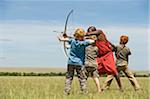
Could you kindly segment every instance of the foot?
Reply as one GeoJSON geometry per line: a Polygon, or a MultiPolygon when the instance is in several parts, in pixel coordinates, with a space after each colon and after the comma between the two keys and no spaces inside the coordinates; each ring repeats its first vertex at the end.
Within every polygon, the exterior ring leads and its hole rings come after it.
{"type": "Polygon", "coordinates": [[[100,90],[102,91],[109,90],[109,86],[105,87],[104,87],[100,90]]]}
{"type": "Polygon", "coordinates": [[[87,93],[88,95],[88,91],[82,91],[82,94],[86,95],[87,93]]]}
{"type": "Polygon", "coordinates": [[[103,90],[102,89],[97,92],[100,94],[102,94],[103,90]]]}
{"type": "Polygon", "coordinates": [[[141,88],[135,88],[135,91],[137,91],[141,90],[141,88]]]}
{"type": "Polygon", "coordinates": [[[120,92],[124,92],[123,88],[119,88],[120,92]]]}
{"type": "Polygon", "coordinates": [[[64,95],[69,95],[71,93],[67,92],[64,92],[64,95]]]}
{"type": "Polygon", "coordinates": [[[81,94],[86,94],[84,95],[88,94],[88,91],[81,91],[81,94]]]}

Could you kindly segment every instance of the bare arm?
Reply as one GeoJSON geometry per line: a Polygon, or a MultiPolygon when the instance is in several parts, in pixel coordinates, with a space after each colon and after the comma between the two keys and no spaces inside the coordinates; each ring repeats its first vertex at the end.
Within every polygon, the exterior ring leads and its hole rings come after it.
{"type": "Polygon", "coordinates": [[[69,41],[69,38],[68,37],[58,36],[59,41],[61,41],[65,42],[69,41]]]}
{"type": "Polygon", "coordinates": [[[98,35],[104,32],[101,30],[95,30],[97,31],[88,32],[87,31],[86,36],[91,35],[98,35]]]}
{"type": "Polygon", "coordinates": [[[116,46],[110,42],[109,42],[112,48],[112,51],[116,51],[116,46]]]}

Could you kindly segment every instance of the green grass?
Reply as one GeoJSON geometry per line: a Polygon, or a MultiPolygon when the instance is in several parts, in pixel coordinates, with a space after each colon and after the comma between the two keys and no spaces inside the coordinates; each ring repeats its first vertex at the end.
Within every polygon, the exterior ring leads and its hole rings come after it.
{"type": "MultiPolygon", "coordinates": [[[[133,88],[127,78],[122,78],[122,81],[124,88],[125,91],[123,93],[118,90],[118,87],[115,80],[113,82],[110,88],[110,90],[106,90],[104,93],[100,94],[97,93],[95,85],[92,79],[88,79],[88,89],[89,93],[86,95],[84,95],[80,94],[80,91],[78,79],[75,77],[72,84],[72,88],[71,93],[69,96],[65,96],[63,93],[65,77],[0,77],[0,99],[149,99],[149,86],[150,78],[136,78],[143,89],[144,90],[142,90],[135,92],[133,88]]],[[[102,84],[106,78],[101,77],[100,80],[101,86],[102,84]]]]}

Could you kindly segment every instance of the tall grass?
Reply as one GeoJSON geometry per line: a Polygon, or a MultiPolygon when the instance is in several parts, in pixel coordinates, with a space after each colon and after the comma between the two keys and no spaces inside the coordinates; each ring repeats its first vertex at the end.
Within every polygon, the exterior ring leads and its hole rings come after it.
{"type": "MultiPolygon", "coordinates": [[[[118,89],[118,87],[115,80],[113,82],[110,88],[110,90],[107,90],[101,94],[97,93],[95,85],[91,78],[88,79],[88,89],[89,93],[86,95],[80,94],[80,91],[78,79],[75,77],[73,81],[72,86],[71,94],[68,96],[64,95],[63,93],[65,77],[0,77],[0,99],[149,99],[149,85],[150,79],[148,78],[137,78],[137,79],[140,84],[142,88],[142,90],[135,92],[133,88],[127,78],[122,78],[122,82],[124,87],[124,92],[120,92],[118,89]]],[[[104,77],[100,78],[100,83],[102,84],[106,78],[102,78],[104,77]]]]}

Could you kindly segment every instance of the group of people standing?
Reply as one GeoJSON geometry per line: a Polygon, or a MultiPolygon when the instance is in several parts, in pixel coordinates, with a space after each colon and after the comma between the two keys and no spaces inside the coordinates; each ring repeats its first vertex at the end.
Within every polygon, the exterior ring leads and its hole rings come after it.
{"type": "Polygon", "coordinates": [[[61,41],[68,42],[70,45],[70,52],[68,60],[67,70],[65,84],[64,92],[66,95],[70,94],[71,86],[75,70],[76,72],[79,80],[81,91],[84,95],[88,93],[87,88],[87,81],[88,77],[92,77],[96,85],[98,93],[99,92],[100,93],[105,90],[108,89],[113,79],[114,78],[115,78],[119,87],[120,91],[124,91],[123,90],[122,84],[120,80],[119,73],[122,70],[129,79],[135,90],[139,90],[140,88],[139,84],[138,83],[133,74],[128,67],[128,56],[131,55],[130,49],[126,46],[126,45],[128,41],[128,36],[122,35],[120,38],[120,44],[116,46],[109,42],[105,34],[102,30],[98,29],[95,28],[97,27],[91,26],[87,29],[87,32],[83,31],[85,30],[81,28],[76,29],[75,33],[73,38],[67,37],[66,35],[64,36],[60,36],[59,39],[61,41]],[[107,74],[107,78],[102,87],[100,87],[99,79],[99,75],[103,75],[101,74],[107,74]],[[116,60],[115,62],[115,60],[113,52],[115,52],[116,60]]]}

